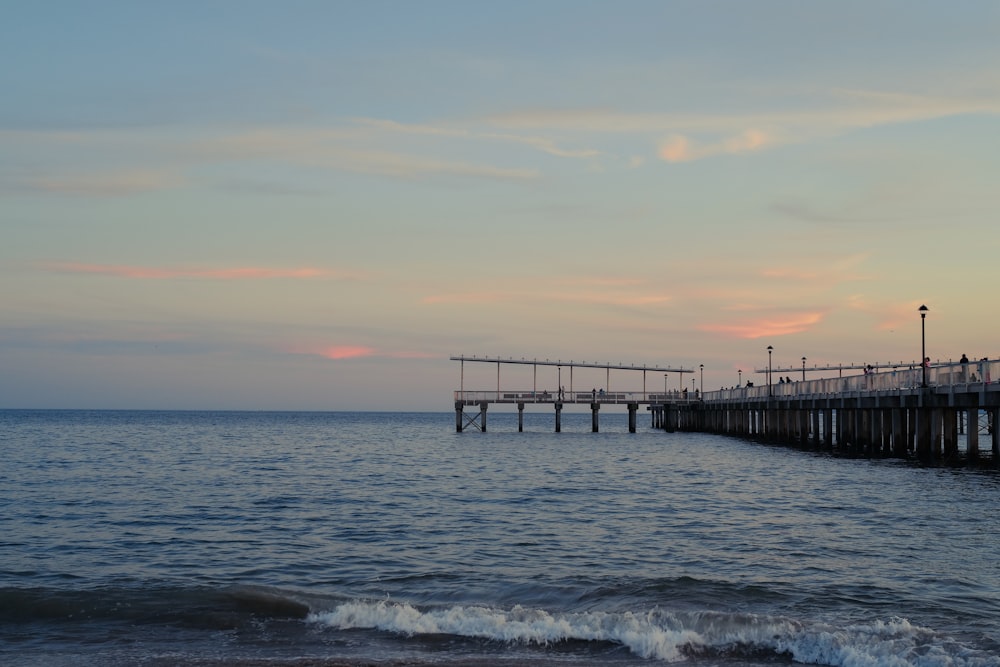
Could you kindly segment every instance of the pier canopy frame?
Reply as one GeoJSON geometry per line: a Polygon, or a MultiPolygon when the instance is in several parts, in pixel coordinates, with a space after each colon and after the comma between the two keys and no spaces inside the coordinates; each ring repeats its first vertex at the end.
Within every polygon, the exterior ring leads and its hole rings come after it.
{"type": "MultiPolygon", "coordinates": [[[[495,392],[495,400],[499,402],[501,397],[501,366],[506,365],[533,366],[533,385],[531,389],[532,394],[537,394],[537,370],[539,366],[548,367],[556,367],[560,370],[558,393],[562,393],[561,373],[563,368],[569,368],[569,387],[567,395],[575,396],[573,385],[573,370],[577,368],[604,369],[606,373],[605,391],[611,394],[611,370],[617,370],[643,373],[643,395],[647,395],[646,383],[647,373],[678,373],[678,393],[684,390],[684,373],[695,373],[694,367],[626,364],[620,363],[553,360],[549,359],[503,358],[499,357],[458,355],[449,357],[453,361],[461,362],[460,389],[455,396],[459,400],[466,397],[464,382],[464,362],[497,364],[497,384],[495,392]]],[[[547,402],[554,402],[557,397],[547,397],[547,402]]],[[[481,397],[485,393],[481,391],[471,392],[481,397]]],[[[647,398],[639,402],[648,402],[651,398],[647,398]]],[[[523,390],[527,388],[517,388],[523,390]]]]}

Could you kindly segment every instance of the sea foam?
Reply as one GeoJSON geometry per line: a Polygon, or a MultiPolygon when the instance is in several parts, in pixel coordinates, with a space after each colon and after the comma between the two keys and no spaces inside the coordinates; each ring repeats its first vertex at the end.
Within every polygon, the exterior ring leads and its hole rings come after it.
{"type": "Polygon", "coordinates": [[[744,655],[768,653],[787,656],[799,662],[840,667],[1000,667],[1000,658],[968,650],[938,636],[931,630],[914,626],[902,618],[840,627],[824,625],[808,626],[795,620],[749,614],[732,614],[717,612],[672,612],[658,609],[642,612],[607,612],[597,611],[557,613],[517,606],[507,609],[478,606],[456,606],[422,610],[402,601],[349,601],[331,611],[312,614],[309,620],[341,630],[374,629],[405,635],[450,635],[519,644],[545,646],[568,640],[618,643],[640,657],[675,662],[699,655],[744,655]]]}

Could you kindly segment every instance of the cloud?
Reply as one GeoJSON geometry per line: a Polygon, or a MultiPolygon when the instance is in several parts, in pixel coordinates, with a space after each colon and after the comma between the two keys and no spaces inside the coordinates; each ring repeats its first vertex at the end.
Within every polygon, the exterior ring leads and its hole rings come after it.
{"type": "Polygon", "coordinates": [[[533,286],[513,286],[507,291],[469,291],[430,295],[420,299],[421,303],[430,305],[445,304],[480,304],[506,302],[531,303],[580,303],[598,305],[629,306],[642,306],[663,304],[673,300],[673,295],[646,289],[644,280],[632,278],[606,277],[593,277],[569,278],[561,280],[557,289],[543,290],[533,286]]]}
{"type": "MultiPolygon", "coordinates": [[[[535,181],[540,175],[535,167],[504,167],[482,162],[449,159],[441,156],[444,148],[440,141],[430,143],[412,152],[402,151],[395,142],[381,135],[401,132],[403,128],[416,128],[387,121],[381,122],[367,121],[370,126],[361,131],[348,128],[314,128],[308,129],[263,128],[195,144],[191,150],[193,155],[204,161],[270,159],[300,166],[388,176],[396,178],[415,179],[427,176],[455,176],[514,182],[535,181]]],[[[439,140],[472,138],[468,132],[422,126],[409,132],[439,140]]]]}
{"type": "Polygon", "coordinates": [[[675,135],[660,146],[659,155],[663,160],[670,162],[684,162],[693,159],[688,139],[680,135],[675,135]]]}
{"type": "Polygon", "coordinates": [[[26,180],[21,183],[21,189],[57,194],[97,197],[109,197],[123,196],[178,187],[185,183],[185,179],[176,173],[161,171],[137,169],[129,169],[109,172],[78,174],[61,177],[46,177],[26,180]]]}
{"type": "Polygon", "coordinates": [[[769,99],[795,99],[797,106],[761,111],[725,113],[634,113],[602,109],[524,110],[485,117],[482,121],[494,127],[536,132],[555,131],[585,135],[631,135],[653,137],[660,159],[674,163],[693,161],[715,156],[751,153],[780,145],[799,144],[837,136],[861,129],[969,115],[1000,115],[1000,99],[990,87],[972,85],[967,92],[936,96],[898,92],[841,89],[797,88],[770,91],[769,99]]]}
{"type": "Polygon", "coordinates": [[[923,304],[921,302],[913,301],[902,303],[895,302],[889,303],[882,301],[872,301],[864,294],[855,294],[848,297],[845,306],[851,310],[870,316],[876,320],[875,330],[880,331],[891,331],[911,325],[917,321],[918,308],[923,304]]]}
{"type": "Polygon", "coordinates": [[[356,121],[373,128],[387,131],[428,136],[457,138],[467,140],[478,140],[525,145],[554,156],[570,158],[593,158],[602,155],[601,151],[589,148],[568,149],[561,146],[553,139],[548,137],[491,132],[480,130],[475,131],[462,127],[405,124],[383,119],[361,118],[356,121]]]}
{"type": "Polygon", "coordinates": [[[325,166],[350,171],[404,178],[417,178],[428,175],[463,176],[513,182],[537,180],[541,174],[534,168],[507,168],[490,165],[455,161],[377,150],[337,150],[324,157],[317,157],[309,161],[314,166],[325,166]]]}
{"type": "Polygon", "coordinates": [[[765,316],[729,323],[706,324],[699,326],[700,330],[710,333],[719,334],[727,338],[754,339],[769,336],[773,337],[794,334],[808,331],[823,320],[826,312],[818,311],[806,311],[804,312],[765,316]]]}
{"type": "Polygon", "coordinates": [[[408,349],[394,350],[381,350],[367,345],[355,344],[338,344],[334,345],[295,346],[284,350],[290,353],[317,356],[336,361],[367,358],[410,359],[417,359],[438,358],[439,355],[417,350],[408,349]]]}
{"type": "Polygon", "coordinates": [[[684,162],[722,155],[735,155],[755,151],[769,146],[774,143],[768,135],[759,129],[748,129],[737,135],[728,137],[714,143],[697,145],[685,135],[673,135],[660,145],[658,154],[660,158],[668,162],[684,162]]]}
{"type": "Polygon", "coordinates": [[[342,345],[329,347],[318,351],[319,355],[329,359],[336,360],[349,359],[374,356],[376,351],[372,348],[365,346],[342,345]]]}
{"type": "Polygon", "coordinates": [[[109,265],[66,262],[67,263],[44,263],[39,266],[45,270],[58,273],[100,275],[132,279],[164,280],[172,279],[251,280],[274,279],[313,279],[318,278],[357,279],[361,275],[354,272],[312,268],[308,267],[286,269],[265,267],[236,267],[216,269],[196,268],[164,268],[122,265],[109,265]]]}

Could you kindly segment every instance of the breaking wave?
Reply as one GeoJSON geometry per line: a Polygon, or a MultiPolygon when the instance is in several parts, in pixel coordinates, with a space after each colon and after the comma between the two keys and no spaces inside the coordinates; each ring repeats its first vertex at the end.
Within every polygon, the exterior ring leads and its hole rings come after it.
{"type": "Polygon", "coordinates": [[[506,610],[481,606],[457,606],[423,610],[406,603],[387,601],[351,601],[330,611],[310,614],[309,620],[339,630],[372,629],[408,636],[449,635],[517,644],[546,646],[569,641],[605,642],[622,645],[640,657],[673,662],[704,656],[755,656],[770,655],[803,663],[844,667],[939,667],[1000,667],[1000,657],[968,649],[929,629],[915,626],[902,617],[840,627],[820,624],[808,624],[785,618],[714,612],[676,612],[657,609],[644,612],[599,612],[554,613],[518,606],[506,610]]]}

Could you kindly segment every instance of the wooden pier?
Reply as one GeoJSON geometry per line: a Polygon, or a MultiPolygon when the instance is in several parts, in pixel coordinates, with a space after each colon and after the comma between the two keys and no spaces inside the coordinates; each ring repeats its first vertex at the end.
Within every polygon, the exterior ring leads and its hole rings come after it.
{"type": "MultiPolygon", "coordinates": [[[[651,414],[651,427],[668,431],[701,431],[857,455],[911,457],[924,461],[977,463],[987,455],[995,464],[1000,462],[1000,361],[983,360],[969,363],[946,363],[923,369],[903,364],[869,368],[870,372],[843,377],[843,367],[838,377],[700,392],[683,389],[647,392],[634,392],[558,390],[501,390],[499,380],[496,391],[455,391],[456,430],[460,432],[471,426],[485,432],[488,405],[510,403],[517,406],[519,431],[523,429],[523,410],[529,404],[550,404],[554,406],[556,432],[561,431],[561,412],[565,404],[586,404],[591,408],[593,432],[599,429],[598,414],[602,405],[626,405],[630,432],[635,432],[638,408],[644,405],[651,414]],[[478,408],[470,415],[464,414],[467,407],[478,408]]],[[[572,364],[607,369],[609,389],[611,369],[665,373],[695,373],[695,369],[599,364],[572,364]]],[[[572,362],[520,361],[469,357],[452,357],[461,361],[569,366],[572,362]]]]}
{"type": "Polygon", "coordinates": [[[1000,382],[992,380],[1000,370],[1000,362],[982,361],[967,363],[948,363],[929,368],[892,368],[846,377],[788,382],[762,387],[746,387],[705,393],[703,402],[665,410],[664,429],[710,432],[857,455],[911,457],[924,461],[976,463],[988,450],[993,462],[1000,462],[1000,435],[996,428],[1000,414],[1000,382]],[[965,450],[959,450],[960,436],[964,436],[965,450]]]}

